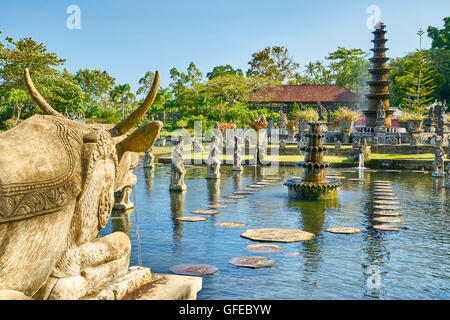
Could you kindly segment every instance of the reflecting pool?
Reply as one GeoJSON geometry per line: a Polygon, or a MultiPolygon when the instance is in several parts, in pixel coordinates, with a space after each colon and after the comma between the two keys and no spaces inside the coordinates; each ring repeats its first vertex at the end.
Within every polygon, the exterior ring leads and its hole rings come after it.
{"type": "Polygon", "coordinates": [[[152,172],[139,166],[135,170],[138,180],[133,193],[136,209],[125,214],[115,212],[101,235],[120,230],[128,233],[132,240],[132,265],[147,265],[156,273],[169,273],[170,266],[188,263],[212,264],[220,269],[215,275],[203,277],[203,288],[198,295],[198,299],[449,299],[450,269],[450,226],[449,189],[443,189],[446,180],[433,178],[429,174],[404,172],[366,171],[343,169],[329,169],[328,173],[346,177],[336,201],[296,202],[287,199],[287,189],[282,183],[288,178],[301,175],[299,168],[281,168],[275,173],[268,168],[246,167],[242,173],[231,171],[231,167],[221,167],[222,178],[218,180],[206,180],[206,167],[187,166],[186,184],[188,188],[185,193],[169,193],[170,166],[158,165],[152,172]],[[245,246],[256,242],[239,237],[247,228],[296,228],[316,234],[312,241],[282,244],[283,250],[269,254],[248,252],[245,246]],[[389,180],[402,209],[405,229],[399,232],[374,230],[373,198],[374,180],[389,180]],[[272,183],[236,203],[227,203],[227,208],[219,209],[221,213],[203,222],[185,222],[175,219],[182,215],[192,215],[191,210],[204,209],[214,202],[265,177],[281,177],[285,179],[272,183]],[[266,256],[276,261],[272,268],[250,269],[237,267],[227,262],[232,258],[242,256],[266,256]],[[328,227],[355,227],[361,229],[362,233],[345,235],[326,232],[328,227]],[[214,224],[226,221],[245,222],[247,226],[243,228],[225,228],[214,224]],[[365,181],[347,181],[359,177],[365,181]]]}

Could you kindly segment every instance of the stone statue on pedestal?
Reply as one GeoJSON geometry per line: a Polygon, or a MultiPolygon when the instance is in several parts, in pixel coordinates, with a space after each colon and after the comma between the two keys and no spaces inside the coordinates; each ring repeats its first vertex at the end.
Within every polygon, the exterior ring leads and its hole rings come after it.
{"type": "Polygon", "coordinates": [[[221,141],[215,136],[213,136],[212,139],[210,146],[210,150],[209,157],[206,163],[207,163],[207,173],[206,178],[209,179],[217,179],[221,177],[220,170],[221,163],[220,158],[220,154],[219,150],[218,141],[221,141]]]}
{"type": "Polygon", "coordinates": [[[171,178],[170,187],[169,187],[171,191],[182,191],[186,190],[186,186],[184,182],[184,177],[186,173],[186,170],[184,166],[183,148],[184,144],[184,140],[183,136],[180,136],[172,152],[171,171],[171,178]]]}
{"type": "Polygon", "coordinates": [[[435,158],[433,162],[433,171],[432,176],[435,177],[441,177],[445,176],[444,159],[445,153],[442,146],[443,140],[441,139],[437,139],[436,144],[435,153],[434,151],[435,157],[435,158]]]}
{"type": "Polygon", "coordinates": [[[146,168],[154,168],[155,165],[154,162],[155,157],[154,156],[152,153],[152,148],[145,152],[145,154],[143,162],[144,162],[143,167],[146,168]]]}
{"type": "Polygon", "coordinates": [[[241,140],[239,137],[235,136],[234,139],[234,146],[233,163],[233,167],[232,171],[243,171],[243,168],[241,163],[242,161],[242,150],[240,145],[241,141],[241,140]]]}

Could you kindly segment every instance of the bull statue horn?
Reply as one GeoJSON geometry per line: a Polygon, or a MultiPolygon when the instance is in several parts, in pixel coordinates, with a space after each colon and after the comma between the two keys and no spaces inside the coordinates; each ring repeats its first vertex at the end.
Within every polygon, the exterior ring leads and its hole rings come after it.
{"type": "Polygon", "coordinates": [[[60,113],[53,109],[48,103],[41,95],[35,87],[32,80],[30,76],[29,69],[25,68],[24,72],[24,76],[25,84],[29,93],[33,100],[44,113],[48,115],[63,117],[60,113]]]}
{"type": "Polygon", "coordinates": [[[144,116],[154,101],[156,97],[158,91],[160,80],[160,76],[159,71],[156,71],[151,89],[141,106],[137,109],[125,119],[110,130],[111,136],[119,136],[124,134],[137,124],[144,116]]]}
{"type": "Polygon", "coordinates": [[[144,152],[150,149],[158,137],[163,124],[161,121],[152,121],[135,131],[130,135],[126,138],[120,142],[116,144],[116,149],[118,154],[119,160],[124,153],[128,151],[133,152],[144,152]]]}

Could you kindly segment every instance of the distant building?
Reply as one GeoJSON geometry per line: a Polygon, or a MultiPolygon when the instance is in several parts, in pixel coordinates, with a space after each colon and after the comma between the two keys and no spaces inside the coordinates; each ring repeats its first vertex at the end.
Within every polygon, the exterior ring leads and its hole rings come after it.
{"type": "Polygon", "coordinates": [[[248,100],[255,108],[260,107],[265,107],[277,112],[282,108],[283,112],[289,112],[294,104],[314,106],[322,105],[332,109],[339,106],[345,106],[354,109],[359,108],[362,103],[366,100],[349,90],[335,85],[283,85],[278,87],[264,88],[249,96],[248,100]]]}

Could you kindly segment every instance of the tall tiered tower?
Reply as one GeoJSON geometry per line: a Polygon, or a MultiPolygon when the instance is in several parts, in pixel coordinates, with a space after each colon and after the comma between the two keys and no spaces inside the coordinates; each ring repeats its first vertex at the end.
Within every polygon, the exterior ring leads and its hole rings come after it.
{"type": "Polygon", "coordinates": [[[387,76],[390,71],[386,64],[390,59],[386,57],[386,51],[389,49],[385,47],[387,40],[385,37],[386,31],[384,30],[386,26],[381,21],[375,25],[374,38],[372,41],[375,45],[371,50],[374,54],[370,60],[374,67],[368,71],[373,75],[371,80],[366,82],[370,88],[370,93],[365,95],[368,99],[368,110],[364,111],[366,119],[366,127],[371,128],[376,128],[376,119],[378,106],[382,103],[386,112],[385,125],[386,129],[391,127],[391,118],[394,111],[389,110],[389,100],[391,96],[388,89],[389,83],[387,76]]]}

